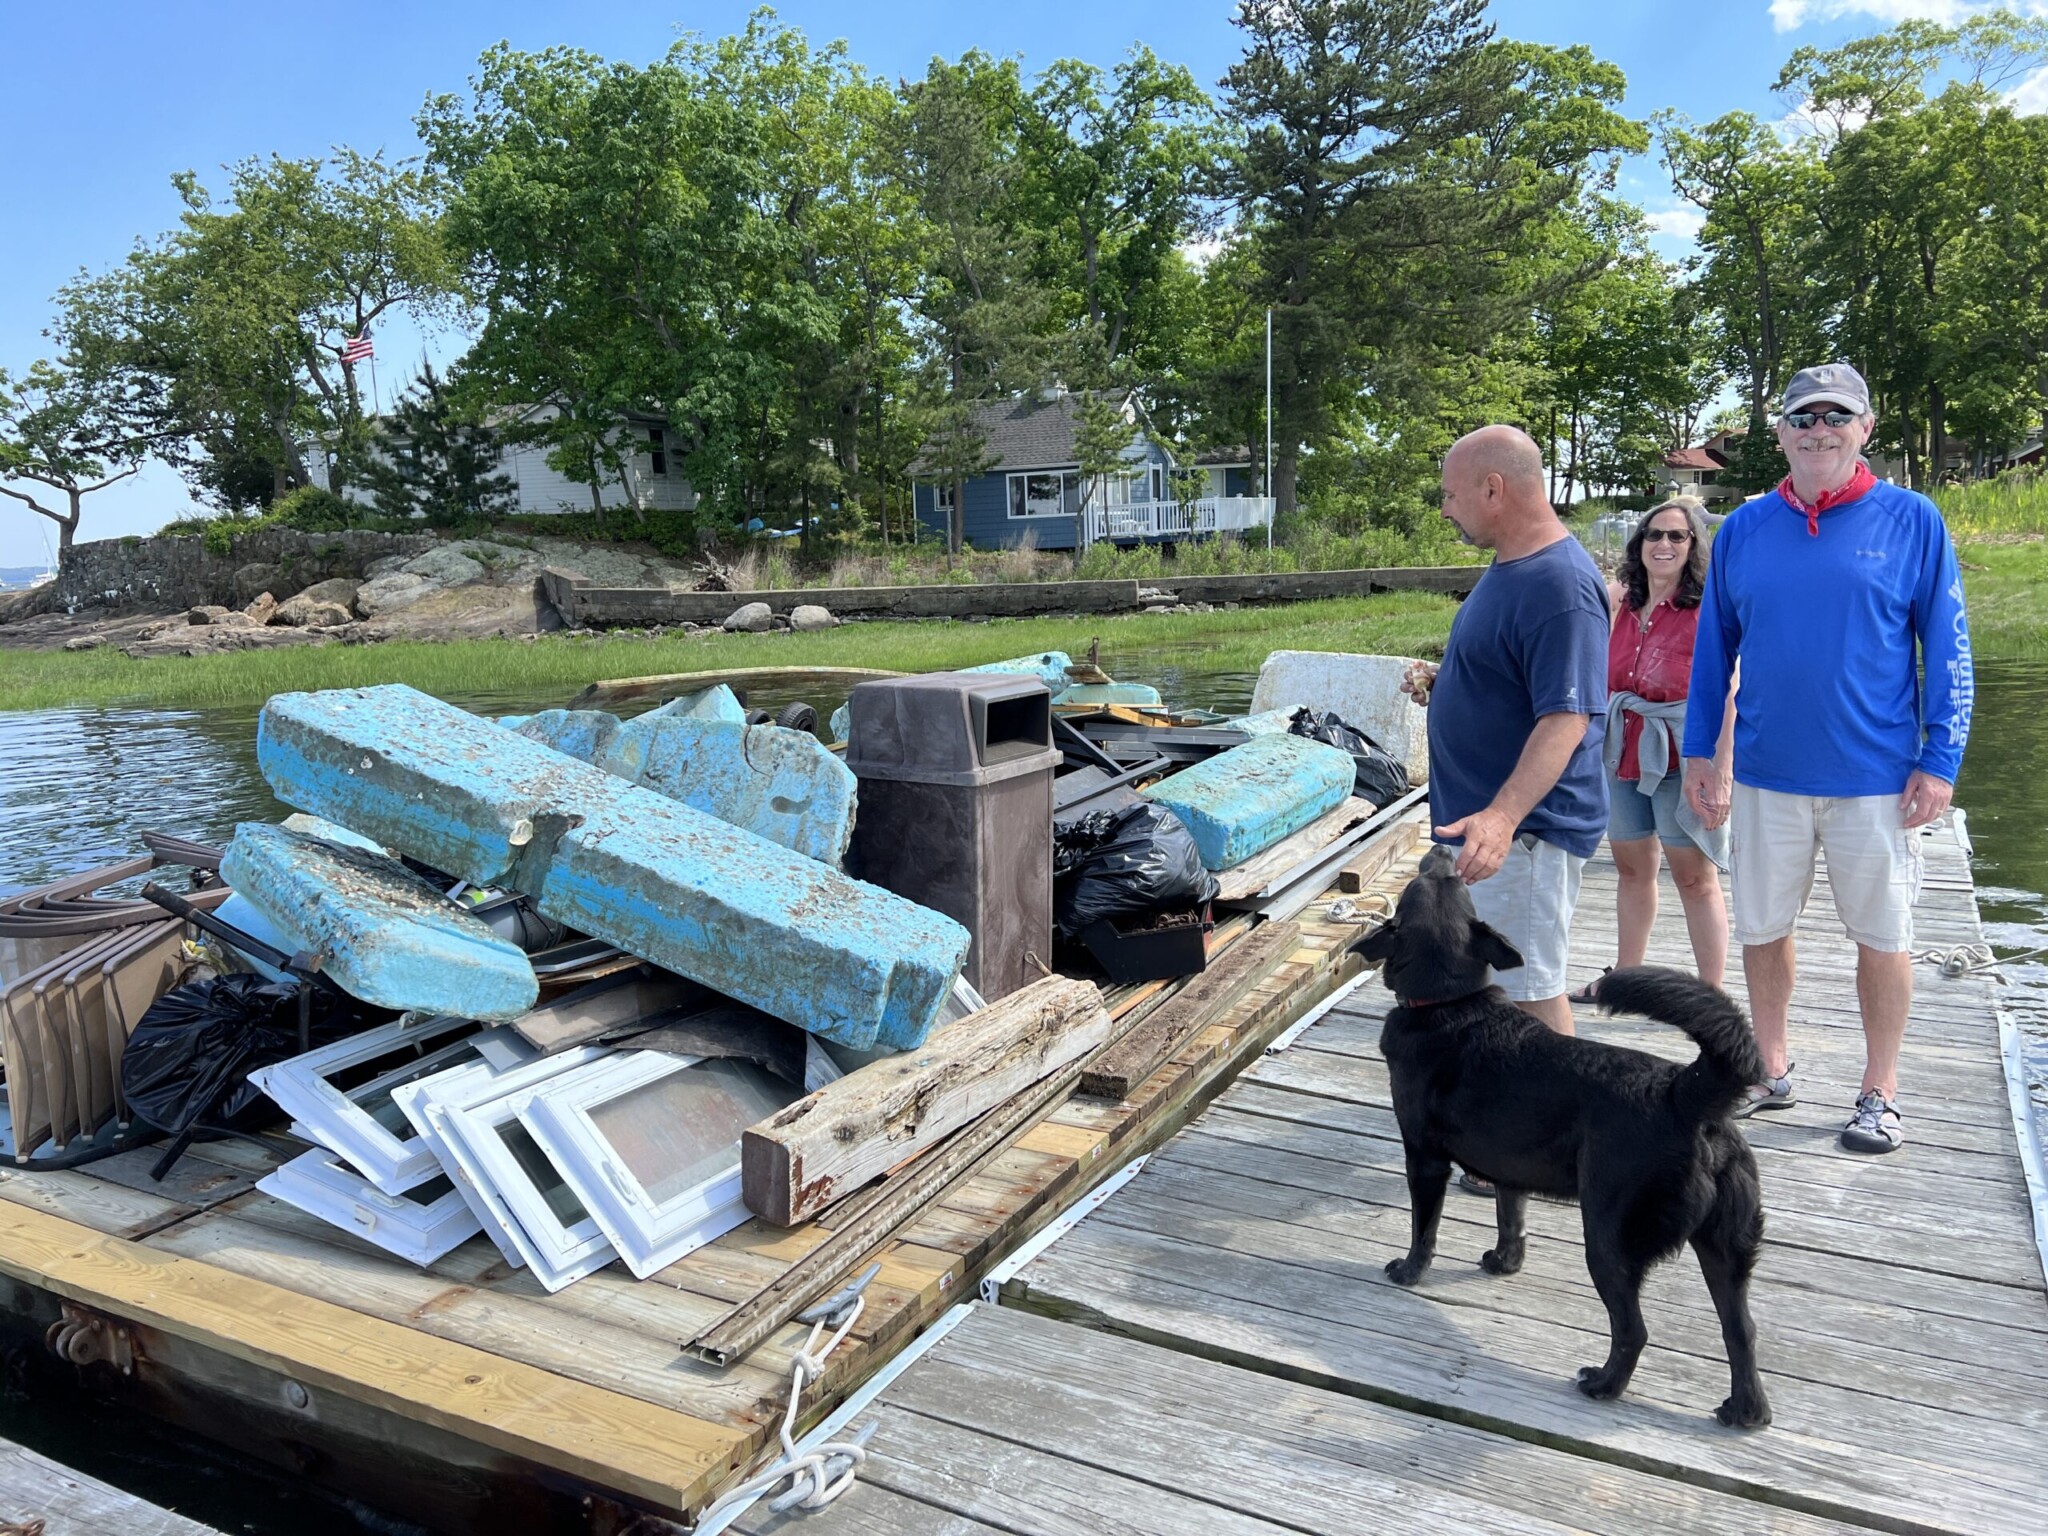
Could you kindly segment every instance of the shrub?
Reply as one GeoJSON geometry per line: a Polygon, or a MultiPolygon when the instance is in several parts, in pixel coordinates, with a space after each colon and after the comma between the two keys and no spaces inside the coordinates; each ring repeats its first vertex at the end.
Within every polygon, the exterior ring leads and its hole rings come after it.
{"type": "Polygon", "coordinates": [[[330,532],[344,530],[374,519],[367,508],[357,506],[325,488],[308,485],[289,491],[272,503],[267,515],[259,520],[264,524],[282,526],[308,531],[330,532]]]}

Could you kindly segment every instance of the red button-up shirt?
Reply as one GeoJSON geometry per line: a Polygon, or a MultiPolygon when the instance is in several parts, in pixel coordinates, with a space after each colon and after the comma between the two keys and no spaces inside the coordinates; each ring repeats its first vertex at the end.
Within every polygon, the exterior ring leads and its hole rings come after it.
{"type": "MultiPolygon", "coordinates": [[[[1653,607],[1646,630],[1636,609],[1625,602],[1611,632],[1608,677],[1609,692],[1628,690],[1651,702],[1672,702],[1687,697],[1699,611],[1697,607],[1678,609],[1668,598],[1653,607]]],[[[1640,779],[1639,746],[1644,721],[1635,711],[1623,711],[1623,745],[1616,773],[1623,781],[1640,779]]]]}

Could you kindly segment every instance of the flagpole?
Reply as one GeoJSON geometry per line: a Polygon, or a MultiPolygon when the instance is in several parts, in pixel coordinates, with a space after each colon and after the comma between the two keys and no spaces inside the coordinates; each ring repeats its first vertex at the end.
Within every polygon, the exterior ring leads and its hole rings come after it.
{"type": "Polygon", "coordinates": [[[1273,485],[1273,423],[1272,400],[1272,310],[1269,306],[1266,311],[1266,423],[1265,472],[1267,498],[1271,501],[1266,522],[1267,547],[1269,554],[1273,546],[1273,525],[1277,510],[1277,500],[1273,485]]]}

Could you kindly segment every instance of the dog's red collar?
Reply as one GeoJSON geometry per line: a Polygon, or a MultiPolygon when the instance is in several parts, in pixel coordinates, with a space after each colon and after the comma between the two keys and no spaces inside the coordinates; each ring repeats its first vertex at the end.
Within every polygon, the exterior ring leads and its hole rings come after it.
{"type": "Polygon", "coordinates": [[[1403,1008],[1418,1009],[1439,1007],[1463,1001],[1479,995],[1487,989],[1482,988],[1455,997],[1430,999],[1401,997],[1397,993],[1397,1004],[1403,1008]]]}

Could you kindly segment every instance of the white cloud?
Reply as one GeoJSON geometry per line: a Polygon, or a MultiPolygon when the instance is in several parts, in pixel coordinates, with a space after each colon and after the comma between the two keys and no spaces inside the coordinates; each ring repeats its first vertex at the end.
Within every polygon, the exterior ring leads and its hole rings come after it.
{"type": "Polygon", "coordinates": [[[1864,16],[1888,26],[1910,19],[1928,19],[1952,25],[1980,7],[1960,0],[1771,0],[1769,11],[1776,31],[1792,32],[1810,23],[1823,23],[1854,16],[1864,16]]]}
{"type": "Polygon", "coordinates": [[[2015,113],[2024,116],[2048,114],[2048,65],[2031,74],[2005,98],[2015,113]]]}
{"type": "Polygon", "coordinates": [[[1204,268],[1227,247],[1227,238],[1203,238],[1184,242],[1177,248],[1180,255],[1198,270],[1204,268]]]}
{"type": "Polygon", "coordinates": [[[1704,223],[1704,214],[1695,207],[1683,206],[1645,213],[1645,224],[1653,234],[1689,241],[1697,237],[1704,223]]]}

